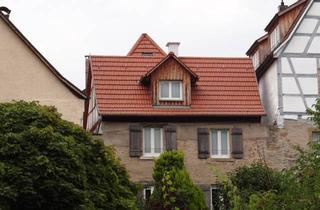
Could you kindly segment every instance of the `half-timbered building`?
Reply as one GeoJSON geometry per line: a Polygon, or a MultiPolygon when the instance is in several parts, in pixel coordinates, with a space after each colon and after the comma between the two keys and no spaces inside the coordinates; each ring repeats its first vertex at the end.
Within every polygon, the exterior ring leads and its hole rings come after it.
{"type": "Polygon", "coordinates": [[[300,0],[290,6],[286,6],[283,1],[279,7],[279,11],[265,28],[266,34],[255,42],[250,48],[247,53],[252,59],[257,77],[259,82],[259,89],[264,108],[267,113],[267,122],[271,124],[276,124],[281,128],[285,127],[287,123],[300,122],[308,123],[307,119],[306,110],[314,104],[319,94],[320,45],[320,0],[300,0]]]}

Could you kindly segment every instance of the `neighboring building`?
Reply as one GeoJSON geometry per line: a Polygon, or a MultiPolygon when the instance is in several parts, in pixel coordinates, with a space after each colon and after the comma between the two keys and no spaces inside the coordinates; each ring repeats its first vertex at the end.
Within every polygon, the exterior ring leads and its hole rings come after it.
{"type": "Polygon", "coordinates": [[[241,165],[247,164],[262,158],[259,148],[265,147],[269,134],[269,128],[260,123],[260,119],[265,114],[260,101],[257,83],[251,61],[247,58],[179,57],[177,53],[179,43],[168,43],[170,53],[166,54],[147,34],[142,34],[127,56],[88,56],[86,60],[86,87],[88,99],[85,108],[85,117],[84,121],[87,129],[96,134],[100,134],[105,144],[114,146],[118,155],[128,170],[132,180],[145,184],[144,196],[148,197],[152,191],[152,181],[153,159],[159,156],[163,151],[177,149],[184,151],[185,155],[185,164],[193,180],[204,189],[209,206],[215,190],[216,179],[210,167],[216,167],[225,172],[230,171],[241,165]]]}
{"type": "Polygon", "coordinates": [[[1,80],[0,87],[0,102],[6,102],[14,100],[39,101],[42,105],[54,105],[62,115],[63,118],[78,124],[82,125],[84,101],[86,97],[80,90],[61,75],[37,50],[14,25],[9,19],[10,10],[2,6],[0,9],[0,76],[1,80]]]}
{"type": "Polygon", "coordinates": [[[287,123],[298,123],[303,126],[312,127],[311,123],[307,120],[306,109],[311,107],[315,102],[319,94],[320,47],[320,0],[300,0],[290,6],[286,6],[283,2],[279,7],[279,11],[265,28],[266,34],[255,42],[250,48],[247,53],[252,59],[258,80],[260,93],[264,108],[267,113],[267,117],[266,121],[270,124],[275,124],[280,128],[286,127],[287,123]]]}

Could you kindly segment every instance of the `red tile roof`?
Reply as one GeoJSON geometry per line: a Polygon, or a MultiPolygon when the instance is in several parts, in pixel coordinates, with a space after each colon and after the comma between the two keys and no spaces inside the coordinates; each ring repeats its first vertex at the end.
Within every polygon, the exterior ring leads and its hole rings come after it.
{"type": "Polygon", "coordinates": [[[179,57],[178,59],[200,78],[192,89],[192,102],[190,108],[173,108],[167,107],[157,108],[152,106],[152,100],[150,90],[139,82],[140,78],[157,65],[164,59],[164,56],[142,57],[140,53],[139,56],[90,56],[91,69],[96,91],[98,106],[100,114],[106,116],[207,116],[260,116],[264,114],[259,95],[257,83],[252,65],[251,60],[246,58],[224,58],[202,57],[179,57]]]}
{"type": "Polygon", "coordinates": [[[142,34],[129,52],[127,56],[141,56],[142,53],[152,53],[154,57],[155,56],[166,56],[166,53],[161,49],[157,43],[153,41],[153,40],[150,36],[145,33],[143,34],[142,34]]]}

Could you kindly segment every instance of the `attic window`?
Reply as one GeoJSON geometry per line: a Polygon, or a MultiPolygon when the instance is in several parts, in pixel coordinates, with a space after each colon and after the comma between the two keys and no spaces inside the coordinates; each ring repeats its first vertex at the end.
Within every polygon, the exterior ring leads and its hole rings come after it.
{"type": "Polygon", "coordinates": [[[141,55],[146,57],[150,57],[154,55],[153,54],[152,52],[142,52],[141,55]]]}
{"type": "Polygon", "coordinates": [[[165,100],[174,101],[178,101],[182,100],[182,81],[160,81],[159,86],[160,86],[159,90],[160,100],[167,101],[165,100]]]}
{"type": "Polygon", "coordinates": [[[274,50],[276,46],[280,43],[280,30],[278,25],[272,32],[270,35],[270,40],[271,50],[274,50]]]}
{"type": "Polygon", "coordinates": [[[253,63],[254,69],[257,69],[260,63],[259,55],[259,51],[260,50],[256,51],[252,57],[252,61],[253,63]]]}

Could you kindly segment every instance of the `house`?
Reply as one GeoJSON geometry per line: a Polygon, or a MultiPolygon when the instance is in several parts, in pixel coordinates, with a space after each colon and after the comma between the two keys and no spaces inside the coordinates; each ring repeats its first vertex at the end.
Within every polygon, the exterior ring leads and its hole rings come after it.
{"type": "Polygon", "coordinates": [[[168,42],[169,53],[164,52],[147,34],[142,34],[126,56],[107,56],[91,55],[86,57],[86,93],[88,97],[85,107],[85,116],[84,121],[86,129],[101,137],[106,145],[113,145],[122,162],[126,167],[133,181],[145,184],[144,194],[146,198],[152,191],[152,175],[154,158],[159,156],[163,151],[178,149],[185,152],[185,164],[193,180],[204,190],[209,207],[216,192],[216,178],[211,168],[215,167],[226,172],[240,166],[261,159],[260,153],[258,148],[265,147],[269,134],[269,128],[260,123],[261,117],[265,115],[259,96],[258,87],[251,60],[247,58],[182,57],[178,55],[179,42],[168,42]]]}
{"type": "MultiPolygon", "coordinates": [[[[289,126],[296,126],[300,131],[310,133],[313,129],[306,113],[306,109],[312,107],[319,95],[320,46],[320,0],[300,0],[290,6],[286,6],[282,0],[279,10],[265,28],[265,35],[255,41],[246,54],[251,57],[259,84],[259,89],[263,105],[267,115],[265,121],[270,124],[276,124],[280,129],[285,129],[289,126]]],[[[319,138],[319,133],[313,132],[313,139],[319,138]]]]}
{"type": "Polygon", "coordinates": [[[14,100],[39,101],[40,104],[47,105],[54,105],[61,114],[62,112],[62,117],[77,124],[82,125],[83,111],[84,103],[86,96],[75,86],[60,74],[47,60],[26,38],[9,19],[10,10],[5,7],[0,7],[0,76],[1,80],[0,87],[0,102],[8,102],[14,100]]]}

